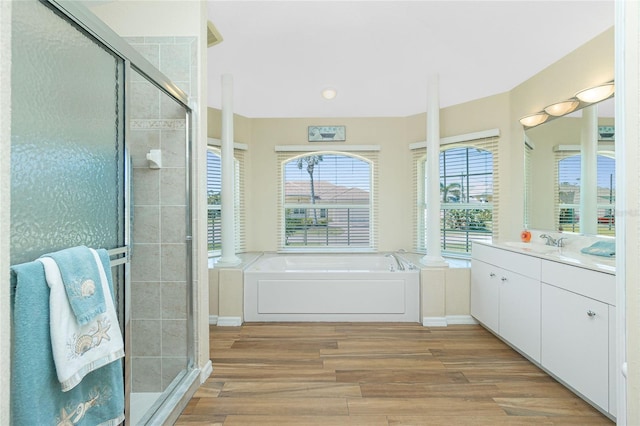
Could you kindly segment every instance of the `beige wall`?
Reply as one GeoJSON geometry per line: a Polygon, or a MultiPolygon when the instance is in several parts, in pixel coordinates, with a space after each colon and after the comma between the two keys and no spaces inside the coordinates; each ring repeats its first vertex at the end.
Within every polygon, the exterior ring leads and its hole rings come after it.
{"type": "Polygon", "coordinates": [[[204,8],[200,1],[165,0],[114,0],[116,1],[101,2],[102,4],[91,7],[91,11],[95,14],[117,33],[122,36],[175,36],[198,35],[199,31],[199,23],[201,11],[206,23],[206,4],[204,8]]]}
{"type": "MultiPolygon", "coordinates": [[[[313,150],[313,143],[307,142],[307,127],[313,125],[346,125],[346,142],[331,143],[335,150],[347,150],[354,145],[376,145],[380,147],[378,174],[379,186],[377,193],[379,204],[378,251],[388,251],[401,249],[413,250],[414,241],[413,205],[415,198],[411,184],[413,169],[409,144],[426,140],[426,113],[408,117],[394,118],[296,118],[284,119],[280,118],[252,119],[236,115],[234,122],[235,141],[249,144],[246,156],[247,188],[246,194],[247,240],[247,251],[273,251],[277,250],[277,196],[277,168],[275,147],[279,145],[307,145],[313,150]]],[[[441,133],[443,137],[497,128],[501,129],[502,145],[509,146],[508,94],[500,94],[495,96],[443,109],[441,113],[441,133]]],[[[220,138],[220,110],[209,108],[209,137],[220,138]]]]}
{"type": "Polygon", "coordinates": [[[380,145],[380,152],[378,174],[379,187],[377,193],[380,207],[378,213],[379,224],[378,247],[380,251],[396,250],[400,248],[411,249],[412,235],[410,224],[412,220],[411,169],[406,166],[410,163],[410,153],[405,135],[404,118],[393,118],[305,119],[253,119],[253,137],[248,154],[250,175],[248,179],[250,190],[247,201],[248,211],[258,213],[251,214],[247,226],[247,245],[251,250],[266,251],[273,251],[277,249],[277,237],[276,216],[278,207],[276,178],[278,168],[274,146],[279,145],[309,145],[312,149],[313,143],[307,142],[307,127],[311,125],[346,125],[347,141],[333,144],[336,150],[348,150],[349,145],[380,145]],[[390,223],[404,224],[406,226],[389,226],[390,223]]]}

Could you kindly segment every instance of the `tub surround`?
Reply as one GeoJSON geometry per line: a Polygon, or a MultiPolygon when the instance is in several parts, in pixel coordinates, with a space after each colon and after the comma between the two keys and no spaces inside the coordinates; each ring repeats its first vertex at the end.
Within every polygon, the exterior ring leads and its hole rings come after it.
{"type": "MultiPolygon", "coordinates": [[[[423,255],[417,253],[399,252],[396,254],[405,261],[420,268],[419,304],[420,308],[418,319],[424,326],[434,327],[452,324],[473,324],[477,323],[470,314],[470,261],[466,259],[447,259],[448,267],[428,268],[420,265],[419,261],[423,255]]],[[[274,253],[251,252],[238,254],[242,261],[239,265],[231,267],[217,266],[215,258],[209,259],[210,312],[209,323],[218,325],[239,326],[245,321],[243,302],[244,298],[243,277],[246,269],[263,256],[280,256],[274,253]]]]}
{"type": "Polygon", "coordinates": [[[244,320],[243,309],[243,300],[244,296],[243,283],[243,271],[264,254],[260,252],[237,253],[237,255],[240,259],[240,264],[232,266],[224,266],[217,263],[218,258],[209,258],[209,324],[223,326],[241,326],[244,320]]]}

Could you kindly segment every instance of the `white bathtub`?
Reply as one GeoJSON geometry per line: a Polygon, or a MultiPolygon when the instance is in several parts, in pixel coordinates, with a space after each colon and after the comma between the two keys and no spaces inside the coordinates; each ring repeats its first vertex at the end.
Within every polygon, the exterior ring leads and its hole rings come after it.
{"type": "Polygon", "coordinates": [[[333,255],[319,254],[290,255],[266,254],[244,271],[244,321],[370,321],[419,322],[420,301],[419,270],[411,269],[405,262],[405,271],[399,271],[394,258],[379,254],[337,254],[333,255]]]}

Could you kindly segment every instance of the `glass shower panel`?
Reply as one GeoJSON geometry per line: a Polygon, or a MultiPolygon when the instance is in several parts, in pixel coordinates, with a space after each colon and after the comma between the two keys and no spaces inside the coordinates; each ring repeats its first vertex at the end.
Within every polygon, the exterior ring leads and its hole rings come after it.
{"type": "Polygon", "coordinates": [[[11,264],[33,260],[44,253],[79,245],[109,249],[124,245],[123,210],[122,86],[118,82],[123,70],[122,62],[75,27],[38,1],[22,1],[13,3],[12,69],[11,224],[11,264]]]}
{"type": "Polygon", "coordinates": [[[189,366],[190,361],[188,346],[189,326],[188,319],[189,305],[187,239],[188,198],[186,185],[188,173],[187,162],[187,110],[134,70],[129,85],[128,110],[130,114],[128,141],[133,167],[133,227],[131,269],[131,300],[128,306],[131,332],[131,346],[129,363],[131,397],[130,404],[134,420],[150,415],[189,366]],[[162,164],[147,161],[147,154],[159,149],[162,164]]]}

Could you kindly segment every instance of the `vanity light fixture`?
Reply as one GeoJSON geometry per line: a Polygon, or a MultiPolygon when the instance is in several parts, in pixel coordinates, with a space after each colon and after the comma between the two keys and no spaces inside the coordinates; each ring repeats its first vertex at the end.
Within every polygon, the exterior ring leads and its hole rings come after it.
{"type": "Polygon", "coordinates": [[[615,85],[613,81],[594,87],[583,90],[577,93],[576,96],[580,101],[587,103],[596,103],[608,98],[614,94],[615,90],[615,85]]]}
{"type": "Polygon", "coordinates": [[[519,120],[521,124],[526,127],[532,127],[541,124],[546,121],[549,117],[548,113],[543,112],[539,112],[534,114],[523,117],[519,120]]]}
{"type": "Polygon", "coordinates": [[[573,98],[555,103],[548,106],[542,111],[523,117],[518,121],[525,127],[533,127],[545,122],[570,113],[579,108],[582,108],[601,101],[613,96],[615,89],[615,85],[614,80],[601,85],[579,91],[573,98]]]}
{"type": "Polygon", "coordinates": [[[332,88],[326,88],[322,90],[321,94],[323,98],[329,100],[334,99],[337,95],[337,90],[332,88]]]}
{"type": "Polygon", "coordinates": [[[575,98],[573,98],[568,100],[555,103],[544,108],[545,112],[550,115],[559,117],[574,111],[578,107],[580,102],[575,98]]]}

